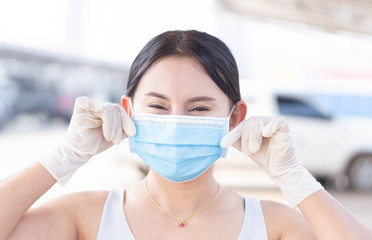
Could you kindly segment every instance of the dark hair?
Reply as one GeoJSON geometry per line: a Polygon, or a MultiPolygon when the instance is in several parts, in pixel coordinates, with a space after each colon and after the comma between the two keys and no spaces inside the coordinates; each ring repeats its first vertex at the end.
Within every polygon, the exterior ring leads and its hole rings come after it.
{"type": "Polygon", "coordinates": [[[167,31],[155,37],[146,44],[135,59],[130,69],[127,86],[127,95],[132,97],[140,80],[147,70],[156,62],[167,57],[193,57],[197,59],[203,67],[209,76],[224,93],[235,103],[241,99],[239,85],[239,75],[236,63],[232,54],[226,44],[217,38],[206,33],[192,30],[186,31],[167,31]]]}

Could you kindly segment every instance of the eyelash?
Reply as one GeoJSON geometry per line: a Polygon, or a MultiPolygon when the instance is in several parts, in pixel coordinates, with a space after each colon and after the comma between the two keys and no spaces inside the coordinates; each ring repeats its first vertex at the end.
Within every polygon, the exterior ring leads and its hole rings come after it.
{"type": "Polygon", "coordinates": [[[209,111],[209,108],[205,107],[196,107],[191,110],[192,111],[209,111]]]}
{"type": "MultiPolygon", "coordinates": [[[[203,111],[209,111],[210,109],[206,107],[196,107],[191,110],[192,111],[198,111],[196,112],[203,111]]],[[[150,104],[149,107],[152,108],[164,110],[165,110],[167,109],[162,106],[157,104],[150,104]]]]}
{"type": "Polygon", "coordinates": [[[161,109],[165,110],[166,109],[162,106],[157,104],[150,104],[149,106],[150,108],[161,109]]]}

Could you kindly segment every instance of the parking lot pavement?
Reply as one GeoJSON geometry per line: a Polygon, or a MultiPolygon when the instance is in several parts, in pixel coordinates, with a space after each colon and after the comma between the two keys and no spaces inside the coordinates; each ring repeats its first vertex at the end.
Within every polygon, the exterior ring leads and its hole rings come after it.
{"type": "MultiPolygon", "coordinates": [[[[92,158],[88,163],[78,170],[69,183],[63,188],[57,184],[41,198],[35,205],[39,204],[50,198],[66,193],[74,191],[119,188],[125,187],[136,181],[140,180],[143,176],[138,166],[144,163],[135,155],[129,152],[127,140],[92,158]]],[[[0,132],[0,179],[20,169],[37,160],[44,153],[48,151],[60,141],[62,140],[66,131],[66,126],[58,126],[51,128],[36,128],[31,131],[10,131],[0,132]]],[[[242,195],[277,201],[287,204],[283,196],[275,184],[266,176],[265,172],[254,164],[250,159],[234,149],[230,150],[226,159],[220,159],[215,165],[215,176],[221,185],[236,191],[242,195]]],[[[347,208],[361,221],[372,230],[372,211],[371,207],[372,197],[372,193],[342,192],[331,191],[331,194],[347,208]]]]}

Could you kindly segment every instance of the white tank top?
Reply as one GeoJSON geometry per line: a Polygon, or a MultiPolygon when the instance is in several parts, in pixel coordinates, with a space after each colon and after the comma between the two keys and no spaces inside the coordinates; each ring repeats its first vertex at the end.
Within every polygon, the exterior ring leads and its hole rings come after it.
{"type": "MultiPolygon", "coordinates": [[[[100,224],[97,240],[135,240],[127,222],[123,206],[124,190],[113,189],[110,192],[106,200],[100,224]]],[[[248,198],[244,197],[245,209],[245,215],[243,224],[237,240],[268,240],[267,233],[262,207],[258,198],[248,198]]]]}

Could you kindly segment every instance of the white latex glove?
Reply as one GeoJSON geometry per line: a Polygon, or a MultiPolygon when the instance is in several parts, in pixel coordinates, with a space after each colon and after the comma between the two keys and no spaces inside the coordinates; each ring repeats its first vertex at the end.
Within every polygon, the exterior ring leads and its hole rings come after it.
{"type": "Polygon", "coordinates": [[[320,183],[316,181],[314,177],[304,168],[298,159],[296,154],[294,142],[289,130],[287,123],[284,117],[277,118],[273,119],[264,117],[252,117],[242,122],[226,135],[222,139],[220,145],[223,147],[233,146],[247,155],[260,166],[265,169],[270,178],[276,182],[291,206],[294,208],[307,197],[313,193],[323,188],[320,183]]]}
{"type": "Polygon", "coordinates": [[[80,97],[76,99],[72,117],[70,123],[65,139],[57,147],[47,154],[41,157],[40,161],[51,174],[61,185],[65,185],[77,169],[83,165],[93,156],[109,148],[114,144],[119,144],[125,137],[135,135],[136,129],[134,124],[121,105],[109,103],[100,103],[92,100],[87,97],[80,97]]]}

